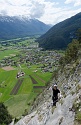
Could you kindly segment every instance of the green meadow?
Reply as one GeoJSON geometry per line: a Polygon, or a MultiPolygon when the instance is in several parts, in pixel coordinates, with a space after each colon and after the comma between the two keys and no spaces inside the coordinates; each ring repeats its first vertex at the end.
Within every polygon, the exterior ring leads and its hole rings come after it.
{"type": "Polygon", "coordinates": [[[36,65],[32,65],[31,68],[29,68],[25,67],[25,64],[24,67],[22,65],[22,70],[25,74],[25,75],[17,79],[16,76],[18,72],[18,70],[16,67],[15,69],[10,71],[6,71],[2,69],[0,69],[0,100],[2,103],[3,101],[6,106],[7,106],[10,113],[13,117],[17,117],[21,116],[24,112],[26,110],[28,111],[30,108],[29,102],[31,104],[33,104],[33,101],[41,91],[43,89],[39,88],[38,87],[38,91],[37,89],[33,88],[33,86],[45,86],[46,84],[50,79],[52,75],[52,74],[48,72],[44,73],[42,73],[40,68],[38,68],[38,64],[36,67],[36,65]],[[23,77],[23,81],[16,95],[10,94],[12,90],[20,78],[21,80],[23,77]],[[33,78],[33,79],[37,81],[37,84],[33,84],[32,79],[31,81],[30,74],[33,78]],[[37,72],[33,72],[36,70],[37,70],[37,72]],[[36,89],[37,91],[35,91],[36,89]]]}
{"type": "MultiPolygon", "coordinates": [[[[10,46],[4,47],[6,46],[1,46],[0,50],[0,85],[0,102],[4,102],[4,103],[7,107],[9,112],[13,117],[14,118],[20,117],[24,114],[29,111],[34,102],[34,101],[37,97],[43,90],[45,87],[47,82],[50,81],[51,77],[52,77],[52,73],[48,72],[42,72],[41,68],[40,67],[44,65],[42,64],[41,63],[41,62],[36,65],[35,63],[27,62],[26,64],[26,60],[25,62],[23,62],[19,60],[24,58],[25,59],[25,58],[28,53],[31,53],[35,55],[35,51],[34,54],[31,50],[30,52],[21,48],[29,46],[30,48],[32,44],[33,47],[34,46],[39,44],[33,41],[35,41],[35,38],[31,39],[29,39],[18,42],[15,44],[13,40],[13,42],[7,41],[9,45],[10,46]],[[7,70],[5,68],[5,66],[9,66],[8,63],[11,59],[12,60],[11,64],[12,64],[11,68],[13,69],[7,70]],[[18,78],[17,77],[18,72],[20,72],[21,71],[25,73],[24,76],[22,76],[18,78]],[[21,66],[21,68],[18,67],[18,64],[22,65],[21,66]],[[14,91],[16,92],[14,95],[14,91]],[[4,69],[2,67],[3,67],[4,65],[4,69]],[[15,46],[15,50],[14,48],[15,46]],[[7,62],[5,62],[6,60],[7,62]],[[15,61],[15,65],[14,63],[15,61]]],[[[45,55],[41,53],[41,56],[43,56],[45,55]]]]}
{"type": "Polygon", "coordinates": [[[18,50],[8,49],[6,50],[0,51],[0,60],[8,57],[12,57],[19,53],[19,51],[18,50]]]}

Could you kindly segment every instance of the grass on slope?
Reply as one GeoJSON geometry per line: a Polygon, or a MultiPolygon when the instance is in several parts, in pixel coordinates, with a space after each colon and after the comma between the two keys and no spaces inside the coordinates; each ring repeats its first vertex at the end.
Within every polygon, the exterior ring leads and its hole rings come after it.
{"type": "Polygon", "coordinates": [[[29,106],[28,103],[31,99],[32,100],[31,104],[33,101],[33,100],[36,96],[37,95],[33,93],[31,94],[22,94],[14,96],[5,102],[5,105],[8,106],[8,110],[10,114],[14,117],[19,117],[23,114],[24,114],[25,109],[26,110],[29,110],[29,106]]]}

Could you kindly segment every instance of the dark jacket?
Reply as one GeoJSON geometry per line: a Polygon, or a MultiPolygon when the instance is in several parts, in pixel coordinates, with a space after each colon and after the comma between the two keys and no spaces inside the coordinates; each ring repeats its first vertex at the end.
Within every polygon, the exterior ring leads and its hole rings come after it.
{"type": "Polygon", "coordinates": [[[53,91],[53,97],[58,97],[58,93],[60,93],[59,89],[54,90],[56,89],[52,89],[53,91]]]}

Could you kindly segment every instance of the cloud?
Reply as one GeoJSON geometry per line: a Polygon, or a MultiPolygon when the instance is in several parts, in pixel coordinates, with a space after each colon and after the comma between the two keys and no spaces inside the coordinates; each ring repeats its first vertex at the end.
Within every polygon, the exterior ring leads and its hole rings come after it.
{"type": "Polygon", "coordinates": [[[45,8],[45,4],[42,4],[36,1],[35,1],[33,5],[32,6],[32,7],[30,11],[32,17],[36,18],[40,18],[44,13],[45,9],[43,8],[45,8]]]}
{"type": "Polygon", "coordinates": [[[66,0],[65,3],[65,4],[69,4],[75,2],[75,0],[66,0]]]}
{"type": "Polygon", "coordinates": [[[44,0],[1,0],[0,3],[0,14],[4,15],[5,14],[11,16],[16,16],[21,15],[22,17],[22,15],[26,16],[30,15],[30,16],[35,18],[39,18],[43,15],[45,6],[44,0]]]}
{"type": "Polygon", "coordinates": [[[0,12],[0,14],[1,14],[5,16],[7,15],[7,11],[3,10],[0,12]]]}
{"type": "Polygon", "coordinates": [[[46,14],[41,17],[40,19],[42,22],[42,19],[45,23],[49,24],[49,23],[54,25],[55,24],[56,24],[66,19],[71,17],[80,12],[81,12],[81,8],[80,8],[76,10],[73,9],[73,10],[69,8],[59,8],[57,9],[58,8],[54,9],[54,11],[49,13],[49,11],[47,15],[46,14]],[[48,17],[49,17],[49,18],[48,19],[48,17]]]}
{"type": "Polygon", "coordinates": [[[71,3],[75,5],[73,6],[80,6],[81,4],[81,0],[66,0],[65,3],[66,4],[70,4],[71,3]]]}
{"type": "Polygon", "coordinates": [[[28,16],[30,17],[40,19],[38,20],[45,22],[43,23],[51,24],[55,24],[67,18],[72,16],[73,15],[74,15],[79,12],[81,12],[81,7],[80,9],[81,1],[81,0],[62,0],[62,2],[59,2],[59,0],[0,0],[0,14],[2,15],[17,16],[28,16]],[[78,8],[75,7],[79,6],[78,7],[78,8]],[[70,4],[71,6],[68,5],[70,4]]]}
{"type": "MultiPolygon", "coordinates": [[[[22,17],[22,15],[27,16],[31,16],[33,18],[41,18],[41,17],[49,12],[53,11],[54,6],[58,4],[58,2],[52,2],[54,1],[50,2],[49,0],[48,1],[44,0],[1,0],[0,3],[0,14],[4,15],[15,16],[21,15],[22,17]]],[[[49,14],[51,14],[50,12],[49,14]]]]}
{"type": "Polygon", "coordinates": [[[46,2],[45,5],[45,12],[44,13],[40,18],[41,22],[43,19],[44,21],[45,22],[49,24],[49,21],[51,23],[55,22],[55,18],[56,18],[58,13],[61,11],[61,7],[57,7],[59,3],[58,2],[54,3],[56,2],[46,2]]]}
{"type": "MultiPolygon", "coordinates": [[[[24,0],[1,0],[0,3],[0,13],[3,12],[3,11],[8,12],[6,14],[10,16],[14,16],[23,15],[30,15],[30,6],[32,6],[32,5],[31,1],[27,0],[22,1],[24,0]],[[24,3],[24,7],[23,5],[24,3]]],[[[4,13],[2,13],[2,14],[3,14],[4,13]]]]}

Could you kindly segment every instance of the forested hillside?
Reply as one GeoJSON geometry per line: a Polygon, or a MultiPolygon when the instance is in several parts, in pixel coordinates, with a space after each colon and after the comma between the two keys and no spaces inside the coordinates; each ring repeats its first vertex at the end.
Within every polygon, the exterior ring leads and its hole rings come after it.
{"type": "Polygon", "coordinates": [[[77,37],[76,33],[79,28],[81,28],[81,13],[78,13],[78,14],[68,19],[64,20],[64,21],[59,23],[55,25],[46,33],[39,38],[38,39],[37,41],[39,42],[39,46],[44,48],[45,49],[63,49],[67,47],[67,46],[72,40],[73,39],[77,37]]]}

